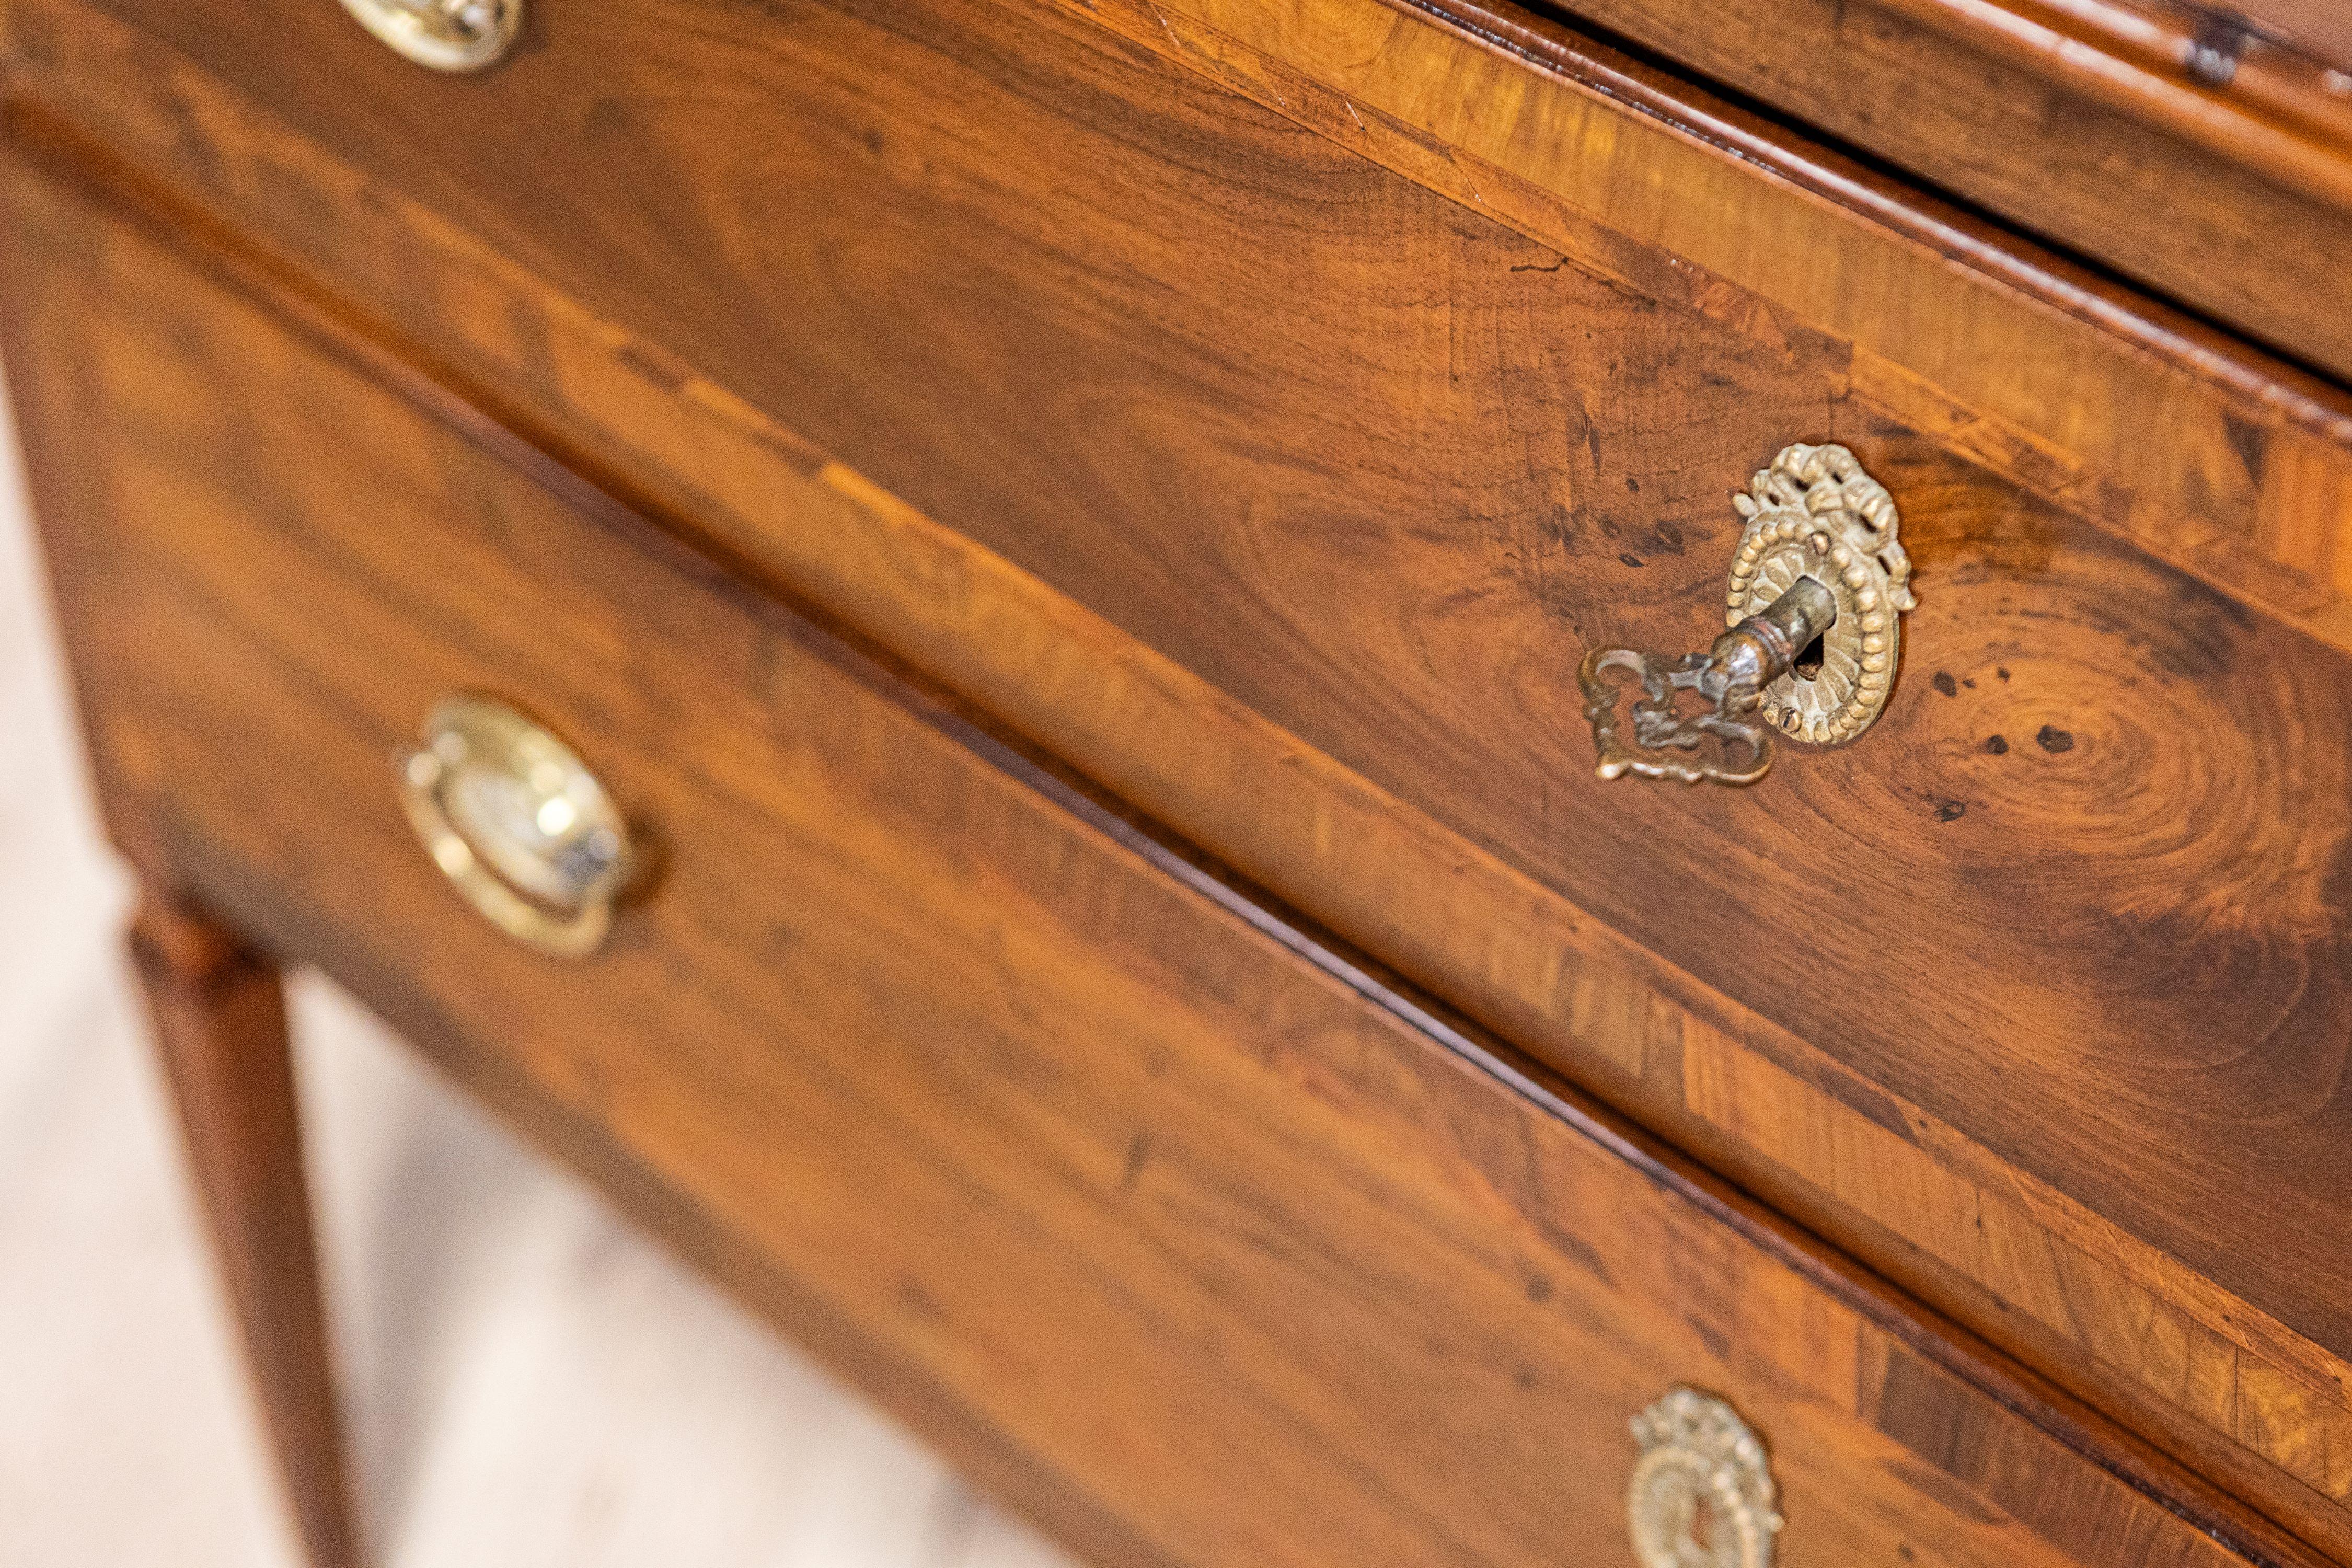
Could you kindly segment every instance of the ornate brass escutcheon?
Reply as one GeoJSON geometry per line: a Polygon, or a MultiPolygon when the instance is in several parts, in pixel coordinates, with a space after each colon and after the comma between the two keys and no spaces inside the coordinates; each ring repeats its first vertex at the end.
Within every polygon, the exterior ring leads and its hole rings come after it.
{"type": "Polygon", "coordinates": [[[504,55],[520,31],[523,0],[341,0],[341,4],[370,33],[407,59],[430,68],[456,72],[484,68],[504,55]]]}
{"type": "Polygon", "coordinates": [[[1675,658],[1624,648],[1595,648],[1584,658],[1579,673],[1603,779],[1623,774],[1745,784],[1762,777],[1773,760],[1773,731],[1817,745],[1842,745],[1854,739],[1877,718],[1890,692],[1898,658],[1900,614],[1916,606],[1894,500],[1844,447],[1798,445],[1786,447],[1732,502],[1747,522],[1727,578],[1727,632],[1705,653],[1675,658]],[[1628,738],[1618,709],[1625,687],[1606,672],[1630,672],[1639,688],[1628,738]],[[1697,712],[1678,713],[1676,693],[1694,692],[1706,706],[1697,712]]]}
{"type": "Polygon", "coordinates": [[[1675,1387],[1630,1423],[1641,1450],[1629,1488],[1627,1512],[1635,1552],[1643,1568],[1769,1568],[1782,1520],[1777,1510],[1777,1489],[1761,1441],[1727,1402],[1686,1387],[1675,1387]]]}

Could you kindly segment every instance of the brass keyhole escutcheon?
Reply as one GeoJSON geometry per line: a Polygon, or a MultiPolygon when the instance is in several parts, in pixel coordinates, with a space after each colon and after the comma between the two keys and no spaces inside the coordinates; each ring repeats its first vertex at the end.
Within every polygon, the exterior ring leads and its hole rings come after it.
{"type": "Polygon", "coordinates": [[[1782,1520],[1777,1510],[1777,1489],[1762,1442],[1727,1402],[1690,1388],[1676,1387],[1633,1420],[1631,1426],[1641,1449],[1628,1490],[1628,1517],[1634,1550],[1643,1568],[1770,1568],[1782,1520]]]}
{"type": "Polygon", "coordinates": [[[1797,445],[1785,448],[1732,504],[1748,520],[1728,575],[1726,623],[1732,627],[1762,612],[1803,578],[1823,584],[1836,601],[1832,623],[1759,693],[1762,717],[1788,738],[1833,746],[1856,739],[1876,718],[1888,700],[1899,655],[1900,615],[1916,605],[1893,498],[1843,447],[1797,445]]]}
{"type": "Polygon", "coordinates": [[[1741,784],[1754,783],[1770,767],[1775,735],[1826,747],[1850,743],[1876,720],[1889,697],[1899,658],[1900,616],[1916,605],[1893,498],[1843,447],[1796,445],[1785,448],[1731,500],[1746,523],[1727,577],[1727,630],[1707,651],[1676,658],[1622,647],[1592,649],[1579,672],[1603,779],[1623,774],[1741,784]],[[1626,689],[1611,672],[1630,675],[1637,690],[1628,720],[1619,710],[1626,689]],[[1705,706],[1696,713],[1677,711],[1676,693],[1693,692],[1705,706]]]}

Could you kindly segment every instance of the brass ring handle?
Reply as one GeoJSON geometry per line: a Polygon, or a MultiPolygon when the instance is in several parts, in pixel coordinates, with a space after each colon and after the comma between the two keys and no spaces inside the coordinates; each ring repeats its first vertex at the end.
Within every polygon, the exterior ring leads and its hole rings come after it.
{"type": "Polygon", "coordinates": [[[503,56],[520,34],[523,0],[341,0],[345,9],[373,36],[410,61],[437,70],[458,72],[483,69],[503,56]]]}
{"type": "Polygon", "coordinates": [[[1797,445],[1784,448],[1732,503],[1747,522],[1727,577],[1727,631],[1706,653],[1673,658],[1625,648],[1595,648],[1582,661],[1579,676],[1604,780],[1631,772],[1642,776],[1747,785],[1762,777],[1773,760],[1773,731],[1793,740],[1833,747],[1856,739],[1884,711],[1899,657],[1900,616],[1916,605],[1893,498],[1843,447],[1797,445]],[[1633,674],[1640,688],[1627,737],[1618,711],[1622,685],[1606,677],[1612,670],[1633,674]],[[1695,692],[1707,706],[1695,714],[1676,711],[1676,692],[1695,692]]]}
{"type": "Polygon", "coordinates": [[[1778,1493],[1763,1443],[1727,1402],[1687,1387],[1675,1387],[1631,1422],[1640,1452],[1628,1489],[1628,1517],[1635,1554],[1643,1568],[1771,1568],[1777,1535],[1785,1523],[1778,1511],[1778,1493]]]}
{"type": "Polygon", "coordinates": [[[600,782],[568,746],[520,712],[491,698],[460,693],[438,702],[425,720],[419,745],[396,758],[400,798],[410,823],[441,872],[470,904],[501,931],[551,956],[580,959],[596,951],[610,931],[614,902],[628,887],[642,859],[624,819],[600,782]]]}

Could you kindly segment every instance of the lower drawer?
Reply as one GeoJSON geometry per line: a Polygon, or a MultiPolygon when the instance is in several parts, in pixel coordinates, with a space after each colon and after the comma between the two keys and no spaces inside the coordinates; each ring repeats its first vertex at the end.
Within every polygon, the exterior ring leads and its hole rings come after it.
{"type": "MultiPolygon", "coordinates": [[[[1791,1236],[1205,876],[884,668],[643,522],[386,354],[341,342],[314,310],[50,174],[13,170],[9,357],[110,821],[124,845],[292,956],[322,963],[451,1070],[1064,1534],[1105,1561],[1217,1563],[1629,1563],[1630,1418],[1678,1384],[1720,1395],[1762,1435],[1790,1563],[2195,1564],[2280,1559],[2277,1544],[1791,1236]],[[457,899],[402,816],[389,759],[446,692],[506,696],[570,740],[662,849],[659,873],[593,957],[563,962],[506,940],[457,899]]],[[[1672,1528],[1737,1532],[1743,1504],[1719,1492],[1672,1528]]],[[[1673,1459],[1650,1461],[1656,1500],[1681,1496],[1673,1459]]]]}

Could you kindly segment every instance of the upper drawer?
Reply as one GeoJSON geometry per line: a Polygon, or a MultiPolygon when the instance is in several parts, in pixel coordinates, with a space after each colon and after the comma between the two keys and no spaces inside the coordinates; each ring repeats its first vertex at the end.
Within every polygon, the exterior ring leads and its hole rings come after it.
{"type": "Polygon", "coordinates": [[[2352,824],[2352,700],[2335,576],[2352,473],[2335,395],[1731,114],[1559,40],[1510,53],[1373,0],[1169,0],[1156,8],[913,0],[533,0],[522,47],[486,75],[444,78],[396,59],[326,0],[14,0],[3,10],[18,93],[138,160],[607,472],[625,479],[1381,958],[1634,1111],[2020,1352],[2352,1555],[2352,1231],[2346,865],[2352,824]],[[1919,591],[1888,716],[1854,747],[1797,752],[1748,792],[1598,783],[1573,679],[1586,646],[1696,648],[1717,630],[1739,523],[1727,495],[1791,440],[1842,440],[1894,491],[1919,591]]]}
{"type": "MultiPolygon", "coordinates": [[[[1760,1431],[1779,1492],[1717,1493],[1684,1528],[1785,1514],[1780,1562],[1956,1568],[2203,1568],[2310,1559],[2204,1512],[2213,1500],[2075,1419],[1755,1210],[1688,1175],[1171,854],[809,622],[652,530],[401,364],[341,342],[12,165],[11,359],[96,758],[118,832],[292,957],[317,957],[481,1090],[1109,1563],[1629,1566],[1630,1418],[1679,1381],[1727,1396],[1760,1431]],[[470,689],[520,704],[574,743],[662,859],[658,877],[592,958],[555,961],[504,939],[452,896],[404,819],[391,758],[441,697],[470,689]]],[[[1692,1434],[1654,1442],[1659,1498],[1731,1458],[1692,1434]]]]}
{"type": "Polygon", "coordinates": [[[2158,289],[2339,376],[2352,376],[2352,296],[2341,271],[2352,237],[2352,15],[2338,0],[2235,0],[2227,5],[2155,0],[1783,0],[1765,7],[1733,0],[1569,0],[1568,9],[2158,289]]]}

